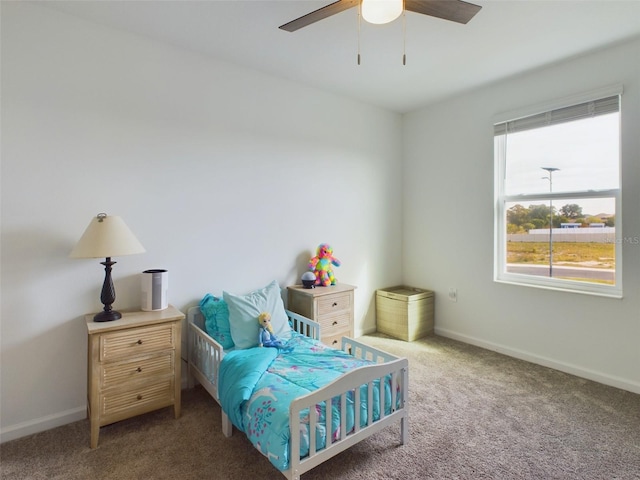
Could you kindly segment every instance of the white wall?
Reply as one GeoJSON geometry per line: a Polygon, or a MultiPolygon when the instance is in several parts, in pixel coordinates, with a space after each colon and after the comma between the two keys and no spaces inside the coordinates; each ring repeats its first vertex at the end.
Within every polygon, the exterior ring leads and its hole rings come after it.
{"type": "Polygon", "coordinates": [[[145,254],[119,258],[114,270],[118,309],[139,307],[139,272],[150,267],[170,269],[170,302],[185,310],[207,292],[248,291],[275,278],[284,286],[296,281],[318,242],[330,241],[343,264],[337,271],[340,282],[356,284],[356,334],[375,330],[374,289],[400,283],[435,289],[437,332],[640,393],[640,245],[624,244],[624,298],[619,300],[497,284],[492,281],[493,243],[493,159],[492,118],[498,113],[619,82],[623,83],[623,236],[640,238],[640,70],[640,41],[579,58],[463,95],[401,118],[396,114],[105,28],[23,2],[2,2],[1,291],[0,431],[2,441],[85,417],[86,337],[83,314],[101,309],[98,297],[104,271],[96,260],[70,260],[67,255],[95,213],[121,214],[148,250],[145,254]],[[458,288],[458,303],[447,300],[448,287],[458,288]],[[468,230],[479,233],[468,242],[468,230]]]}
{"type": "Polygon", "coordinates": [[[640,214],[640,143],[640,39],[632,42],[578,58],[471,92],[407,115],[404,119],[405,151],[404,187],[404,281],[409,284],[433,289],[436,293],[436,332],[445,335],[640,393],[640,214]],[[623,280],[624,296],[622,300],[493,283],[493,117],[500,113],[619,83],[625,85],[622,103],[622,233],[630,242],[623,245],[623,280]],[[450,287],[458,288],[458,302],[447,299],[450,287]]]}
{"type": "Polygon", "coordinates": [[[2,36],[1,399],[2,441],[85,417],[86,393],[86,329],[83,314],[102,309],[98,295],[105,274],[98,260],[71,260],[67,256],[95,213],[121,215],[148,251],[143,255],[115,258],[116,309],[140,307],[139,272],[149,268],[168,268],[171,303],[185,311],[206,293],[221,294],[223,289],[241,294],[275,279],[283,286],[297,282],[319,242],[330,242],[343,265],[335,271],[339,281],[356,285],[356,333],[375,330],[374,289],[401,282],[401,117],[396,114],[122,33],[22,2],[2,2],[2,36]]]}

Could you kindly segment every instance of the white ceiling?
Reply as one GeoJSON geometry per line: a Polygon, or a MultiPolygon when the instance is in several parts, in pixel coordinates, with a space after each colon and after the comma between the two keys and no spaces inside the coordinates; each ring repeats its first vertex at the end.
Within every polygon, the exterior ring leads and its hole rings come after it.
{"type": "Polygon", "coordinates": [[[44,5],[102,24],[149,37],[213,57],[357,99],[395,111],[406,112],[481,85],[640,35],[640,0],[470,0],[483,8],[466,26],[460,24],[410,12],[406,12],[406,43],[407,65],[402,66],[403,34],[401,19],[383,27],[362,23],[360,35],[361,65],[357,66],[358,38],[357,8],[353,8],[292,33],[280,30],[278,26],[332,2],[332,0],[166,0],[66,1],[48,0],[44,5]]]}

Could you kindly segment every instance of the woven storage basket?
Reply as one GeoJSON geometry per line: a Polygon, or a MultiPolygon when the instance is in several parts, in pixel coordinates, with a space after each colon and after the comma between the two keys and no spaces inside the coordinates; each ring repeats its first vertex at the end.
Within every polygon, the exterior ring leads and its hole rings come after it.
{"type": "Polygon", "coordinates": [[[432,333],[434,328],[434,292],[404,285],[376,290],[376,309],[377,331],[407,341],[412,341],[432,333]]]}

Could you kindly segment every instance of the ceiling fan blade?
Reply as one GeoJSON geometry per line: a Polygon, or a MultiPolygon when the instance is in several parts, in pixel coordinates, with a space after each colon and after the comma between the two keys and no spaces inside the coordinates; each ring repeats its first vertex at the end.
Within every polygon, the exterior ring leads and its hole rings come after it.
{"type": "Polygon", "coordinates": [[[358,0],[337,0],[337,1],[303,16],[298,18],[279,27],[281,29],[292,32],[326,18],[358,5],[361,2],[358,0]]]}
{"type": "Polygon", "coordinates": [[[477,5],[460,0],[405,0],[405,8],[406,10],[456,22],[464,24],[468,23],[482,7],[477,5]]]}

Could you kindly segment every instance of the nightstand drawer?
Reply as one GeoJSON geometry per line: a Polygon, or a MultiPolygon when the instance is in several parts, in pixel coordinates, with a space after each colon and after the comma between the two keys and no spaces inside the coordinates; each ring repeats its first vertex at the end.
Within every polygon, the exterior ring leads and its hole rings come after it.
{"type": "Polygon", "coordinates": [[[140,358],[119,362],[115,362],[102,365],[101,370],[102,387],[106,389],[110,387],[124,384],[131,381],[144,380],[151,377],[166,375],[172,375],[174,370],[174,352],[170,350],[159,355],[139,357],[140,358]]]}
{"type": "Polygon", "coordinates": [[[345,335],[349,336],[351,328],[351,316],[349,312],[346,313],[329,317],[321,318],[319,322],[321,326],[321,331],[323,336],[332,336],[340,332],[346,332],[345,335]]]}
{"type": "Polygon", "coordinates": [[[324,344],[336,349],[341,349],[341,339],[345,336],[349,337],[349,332],[345,332],[340,334],[332,335],[323,335],[322,341],[324,344]]]}
{"type": "Polygon", "coordinates": [[[172,325],[167,324],[158,326],[131,329],[122,331],[102,334],[100,338],[100,361],[104,362],[121,358],[128,358],[133,356],[172,348],[175,346],[174,329],[172,325]]]}
{"type": "Polygon", "coordinates": [[[320,298],[318,301],[318,315],[320,319],[324,316],[333,314],[338,312],[349,311],[351,308],[351,302],[350,300],[351,296],[348,292],[343,294],[333,295],[326,298],[320,298]]]}
{"type": "Polygon", "coordinates": [[[158,382],[123,391],[114,391],[103,394],[100,400],[100,415],[105,417],[123,414],[131,410],[145,411],[146,409],[155,405],[168,405],[172,403],[174,399],[174,377],[169,377],[158,382]]]}

